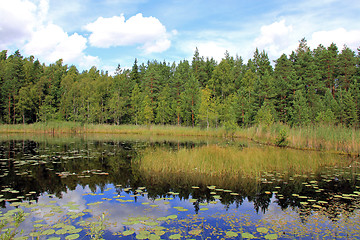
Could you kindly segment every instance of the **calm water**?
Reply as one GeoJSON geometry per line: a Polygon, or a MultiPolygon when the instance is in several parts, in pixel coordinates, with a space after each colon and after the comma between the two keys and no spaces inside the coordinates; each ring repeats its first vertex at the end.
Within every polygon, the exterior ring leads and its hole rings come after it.
{"type": "Polygon", "coordinates": [[[193,181],[185,175],[179,178],[174,182],[162,177],[161,181],[143,176],[131,161],[141,155],[144,149],[162,147],[174,151],[183,148],[193,148],[215,142],[223,146],[234,145],[240,148],[253,147],[249,142],[232,142],[216,139],[186,139],[182,140],[160,139],[144,139],[134,136],[118,137],[114,140],[110,137],[62,137],[56,138],[26,137],[25,141],[18,136],[0,141],[0,195],[2,230],[3,237],[7,232],[15,231],[13,220],[15,215],[21,211],[25,212],[25,219],[17,229],[17,237],[48,239],[88,239],[100,233],[104,239],[214,239],[229,238],[240,239],[244,238],[285,239],[360,239],[360,178],[359,159],[340,156],[342,162],[346,162],[345,167],[324,167],[317,172],[302,174],[290,174],[286,172],[263,172],[260,179],[241,179],[217,186],[211,179],[201,185],[194,185],[193,181]]]}

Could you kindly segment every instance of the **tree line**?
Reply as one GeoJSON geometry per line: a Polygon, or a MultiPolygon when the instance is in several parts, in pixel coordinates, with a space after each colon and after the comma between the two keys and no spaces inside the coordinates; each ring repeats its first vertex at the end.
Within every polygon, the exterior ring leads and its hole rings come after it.
{"type": "Polygon", "coordinates": [[[94,67],[80,73],[76,67],[64,65],[61,59],[47,66],[41,63],[32,56],[25,58],[17,51],[9,57],[6,50],[0,52],[0,82],[1,90],[0,123],[15,124],[54,121],[54,120],[105,124],[166,124],[187,126],[220,127],[233,128],[237,126],[249,126],[255,124],[263,124],[268,125],[274,122],[281,122],[291,125],[327,124],[359,127],[360,111],[360,48],[355,52],[346,46],[340,51],[334,42],[327,48],[320,44],[316,49],[311,50],[305,38],[299,41],[298,48],[289,55],[282,54],[272,65],[266,52],[256,49],[252,58],[245,63],[240,56],[232,57],[227,51],[220,63],[211,58],[201,57],[197,48],[191,61],[185,60],[173,64],[154,60],[139,64],[136,59],[131,69],[121,69],[119,65],[113,76],[94,67]]]}

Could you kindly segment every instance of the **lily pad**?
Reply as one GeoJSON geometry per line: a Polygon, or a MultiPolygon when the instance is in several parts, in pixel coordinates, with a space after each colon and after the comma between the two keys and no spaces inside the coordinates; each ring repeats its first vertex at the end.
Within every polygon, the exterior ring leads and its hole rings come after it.
{"type": "Polygon", "coordinates": [[[66,236],[65,239],[68,240],[76,239],[80,237],[80,235],[78,234],[73,234],[66,236]]]}
{"type": "Polygon", "coordinates": [[[267,234],[265,237],[265,239],[278,239],[278,235],[276,234],[267,234]]]}
{"type": "Polygon", "coordinates": [[[53,229],[48,229],[44,231],[40,234],[45,235],[51,235],[55,233],[55,230],[53,229]]]}
{"type": "Polygon", "coordinates": [[[251,239],[255,238],[256,237],[252,234],[248,233],[242,233],[242,238],[251,239]]]}
{"type": "Polygon", "coordinates": [[[226,234],[227,237],[237,237],[238,235],[238,233],[231,231],[227,231],[226,234]]]}
{"type": "Polygon", "coordinates": [[[181,234],[172,234],[174,235],[170,235],[169,238],[170,239],[181,239],[182,235],[181,237],[181,234]]]}
{"type": "Polygon", "coordinates": [[[133,234],[136,232],[132,230],[127,230],[122,233],[124,236],[128,236],[133,234]]]}

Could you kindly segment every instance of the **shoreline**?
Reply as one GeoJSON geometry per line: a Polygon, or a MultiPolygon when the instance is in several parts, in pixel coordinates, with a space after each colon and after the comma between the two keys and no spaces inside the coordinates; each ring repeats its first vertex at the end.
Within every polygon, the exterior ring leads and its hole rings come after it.
{"type": "Polygon", "coordinates": [[[224,128],[216,128],[202,129],[199,127],[188,127],[168,125],[120,125],[98,124],[85,124],[70,122],[49,122],[51,123],[20,124],[14,125],[0,124],[0,134],[22,133],[29,134],[48,134],[52,135],[65,134],[122,134],[168,136],[205,137],[238,138],[245,138],[260,144],[292,148],[302,150],[311,150],[331,152],[350,155],[355,157],[360,155],[360,130],[339,126],[323,126],[291,127],[285,124],[277,123],[270,126],[254,126],[246,128],[239,127],[230,131],[224,128]]]}

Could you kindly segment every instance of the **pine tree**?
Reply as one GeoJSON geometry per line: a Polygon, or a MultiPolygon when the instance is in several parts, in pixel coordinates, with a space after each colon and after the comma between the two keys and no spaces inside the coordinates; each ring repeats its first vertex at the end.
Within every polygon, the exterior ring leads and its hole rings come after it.
{"type": "Polygon", "coordinates": [[[195,117],[197,113],[198,109],[198,103],[200,98],[199,96],[200,94],[199,83],[191,73],[189,79],[187,79],[184,85],[184,92],[181,93],[181,114],[182,118],[186,125],[195,127],[195,117]]]}
{"type": "Polygon", "coordinates": [[[141,118],[141,113],[142,109],[141,108],[141,104],[143,99],[142,94],[138,85],[136,83],[131,94],[130,103],[131,101],[133,120],[133,124],[134,122],[137,126],[140,122],[141,118]]]}
{"type": "Polygon", "coordinates": [[[302,90],[296,90],[294,99],[292,103],[292,107],[290,110],[291,120],[291,124],[294,125],[307,125],[311,122],[309,106],[307,101],[302,90]]]}
{"type": "Polygon", "coordinates": [[[339,81],[338,86],[347,91],[349,88],[353,80],[354,75],[356,72],[356,62],[355,53],[350,49],[346,46],[344,46],[344,47],[340,54],[339,55],[338,61],[339,75],[338,77],[339,81]]]}
{"type": "Polygon", "coordinates": [[[299,89],[298,77],[297,76],[292,63],[284,53],[280,58],[276,60],[275,70],[274,71],[274,87],[275,93],[274,104],[281,122],[287,122],[289,119],[289,113],[288,111],[292,101],[293,101],[295,95],[295,91],[299,89]]]}
{"type": "Polygon", "coordinates": [[[170,89],[168,83],[162,90],[159,95],[156,110],[156,115],[155,122],[161,124],[169,124],[171,121],[173,112],[171,108],[172,104],[170,94],[170,89]]]}
{"type": "Polygon", "coordinates": [[[154,113],[152,105],[151,98],[150,99],[149,95],[145,95],[144,100],[143,98],[141,109],[141,113],[140,117],[142,121],[142,123],[149,125],[153,122],[154,118],[154,113]]]}

